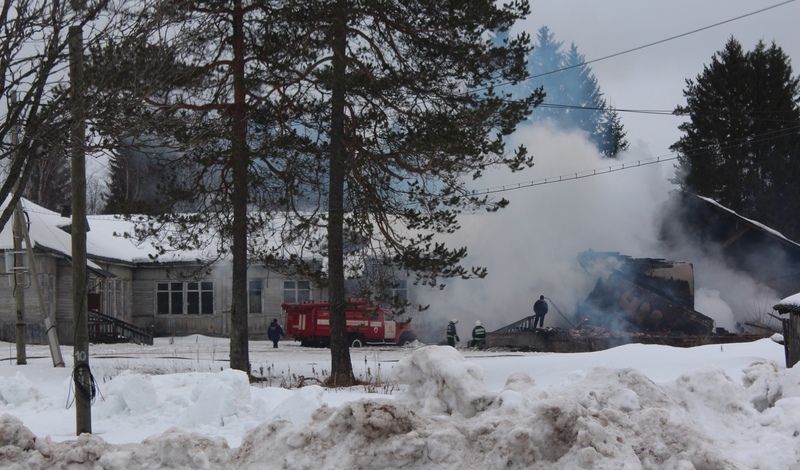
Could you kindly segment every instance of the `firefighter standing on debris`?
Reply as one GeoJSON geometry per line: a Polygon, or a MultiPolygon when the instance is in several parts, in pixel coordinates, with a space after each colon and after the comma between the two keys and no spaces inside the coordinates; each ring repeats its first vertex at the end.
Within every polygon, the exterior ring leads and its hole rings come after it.
{"type": "Polygon", "coordinates": [[[472,347],[480,347],[484,344],[486,336],[486,329],[482,326],[480,321],[476,321],[472,333],[472,340],[469,346],[472,347]]]}
{"type": "Polygon", "coordinates": [[[540,298],[535,302],[533,308],[534,314],[534,319],[533,326],[535,330],[537,327],[543,328],[543,322],[544,318],[548,311],[548,303],[544,300],[544,296],[540,294],[540,298]]]}
{"type": "Polygon", "coordinates": [[[456,342],[461,342],[457,334],[456,326],[455,325],[458,321],[457,319],[453,319],[448,322],[446,332],[446,336],[448,345],[454,347],[456,342]]]}

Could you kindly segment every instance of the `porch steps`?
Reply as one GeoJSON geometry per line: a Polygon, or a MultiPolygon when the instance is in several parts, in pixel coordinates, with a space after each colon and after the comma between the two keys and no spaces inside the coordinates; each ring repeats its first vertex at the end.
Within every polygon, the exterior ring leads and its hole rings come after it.
{"type": "Polygon", "coordinates": [[[140,328],[111,316],[103,314],[90,309],[88,319],[89,341],[93,343],[101,343],[106,344],[111,343],[134,342],[140,344],[153,345],[153,336],[140,328]]]}

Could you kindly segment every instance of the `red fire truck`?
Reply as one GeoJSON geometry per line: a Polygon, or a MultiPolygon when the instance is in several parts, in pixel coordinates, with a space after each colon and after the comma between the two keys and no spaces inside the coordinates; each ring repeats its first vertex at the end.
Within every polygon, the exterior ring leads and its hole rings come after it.
{"type": "MultiPolygon", "coordinates": [[[[386,319],[387,310],[369,305],[362,301],[351,301],[348,305],[346,312],[346,330],[350,347],[360,347],[366,345],[403,345],[415,341],[416,336],[409,322],[405,322],[386,319]]],[[[304,346],[328,347],[330,343],[330,315],[328,302],[310,302],[306,303],[285,303],[280,305],[286,314],[286,335],[292,335],[304,346]]]]}

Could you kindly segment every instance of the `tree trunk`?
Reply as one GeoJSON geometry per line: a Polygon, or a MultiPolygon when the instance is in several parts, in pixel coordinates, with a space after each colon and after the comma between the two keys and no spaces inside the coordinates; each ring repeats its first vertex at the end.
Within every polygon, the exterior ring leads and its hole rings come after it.
{"type": "Polygon", "coordinates": [[[232,225],[232,296],[230,342],[230,367],[250,373],[248,338],[247,287],[247,174],[248,167],[247,136],[247,118],[244,71],[243,12],[241,1],[234,1],[233,23],[233,54],[232,67],[234,94],[234,102],[232,108],[232,128],[231,147],[233,220],[232,225]]]}
{"type": "Polygon", "coordinates": [[[333,43],[333,79],[331,103],[331,144],[329,186],[328,235],[328,264],[331,337],[330,344],[332,361],[330,377],[327,381],[327,385],[345,387],[355,384],[346,331],[346,303],[344,281],[343,242],[344,186],[347,155],[343,143],[345,130],[344,126],[346,66],[345,62],[346,46],[346,0],[339,1],[338,17],[334,20],[333,43]]]}

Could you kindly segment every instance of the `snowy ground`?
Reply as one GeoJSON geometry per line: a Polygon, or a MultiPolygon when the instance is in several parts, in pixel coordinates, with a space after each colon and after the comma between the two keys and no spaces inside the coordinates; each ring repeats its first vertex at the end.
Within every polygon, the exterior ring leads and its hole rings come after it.
{"type": "Polygon", "coordinates": [[[628,345],[601,352],[582,354],[549,354],[476,351],[422,345],[400,348],[364,348],[351,351],[357,375],[372,385],[350,390],[326,390],[315,384],[330,371],[329,350],[304,348],[286,341],[275,351],[268,342],[251,342],[250,356],[254,371],[267,377],[266,382],[250,385],[244,373],[228,370],[228,340],[193,336],[157,339],[155,346],[92,345],[90,364],[100,392],[91,410],[93,435],[75,436],[75,412],[71,390],[70,347],[62,347],[68,368],[54,368],[46,346],[27,346],[28,365],[16,366],[14,344],[0,344],[0,468],[135,469],[139,468],[312,469],[495,469],[640,469],[800,469],[800,367],[785,370],[783,347],[770,340],[683,349],[652,345],[628,345]]]}

